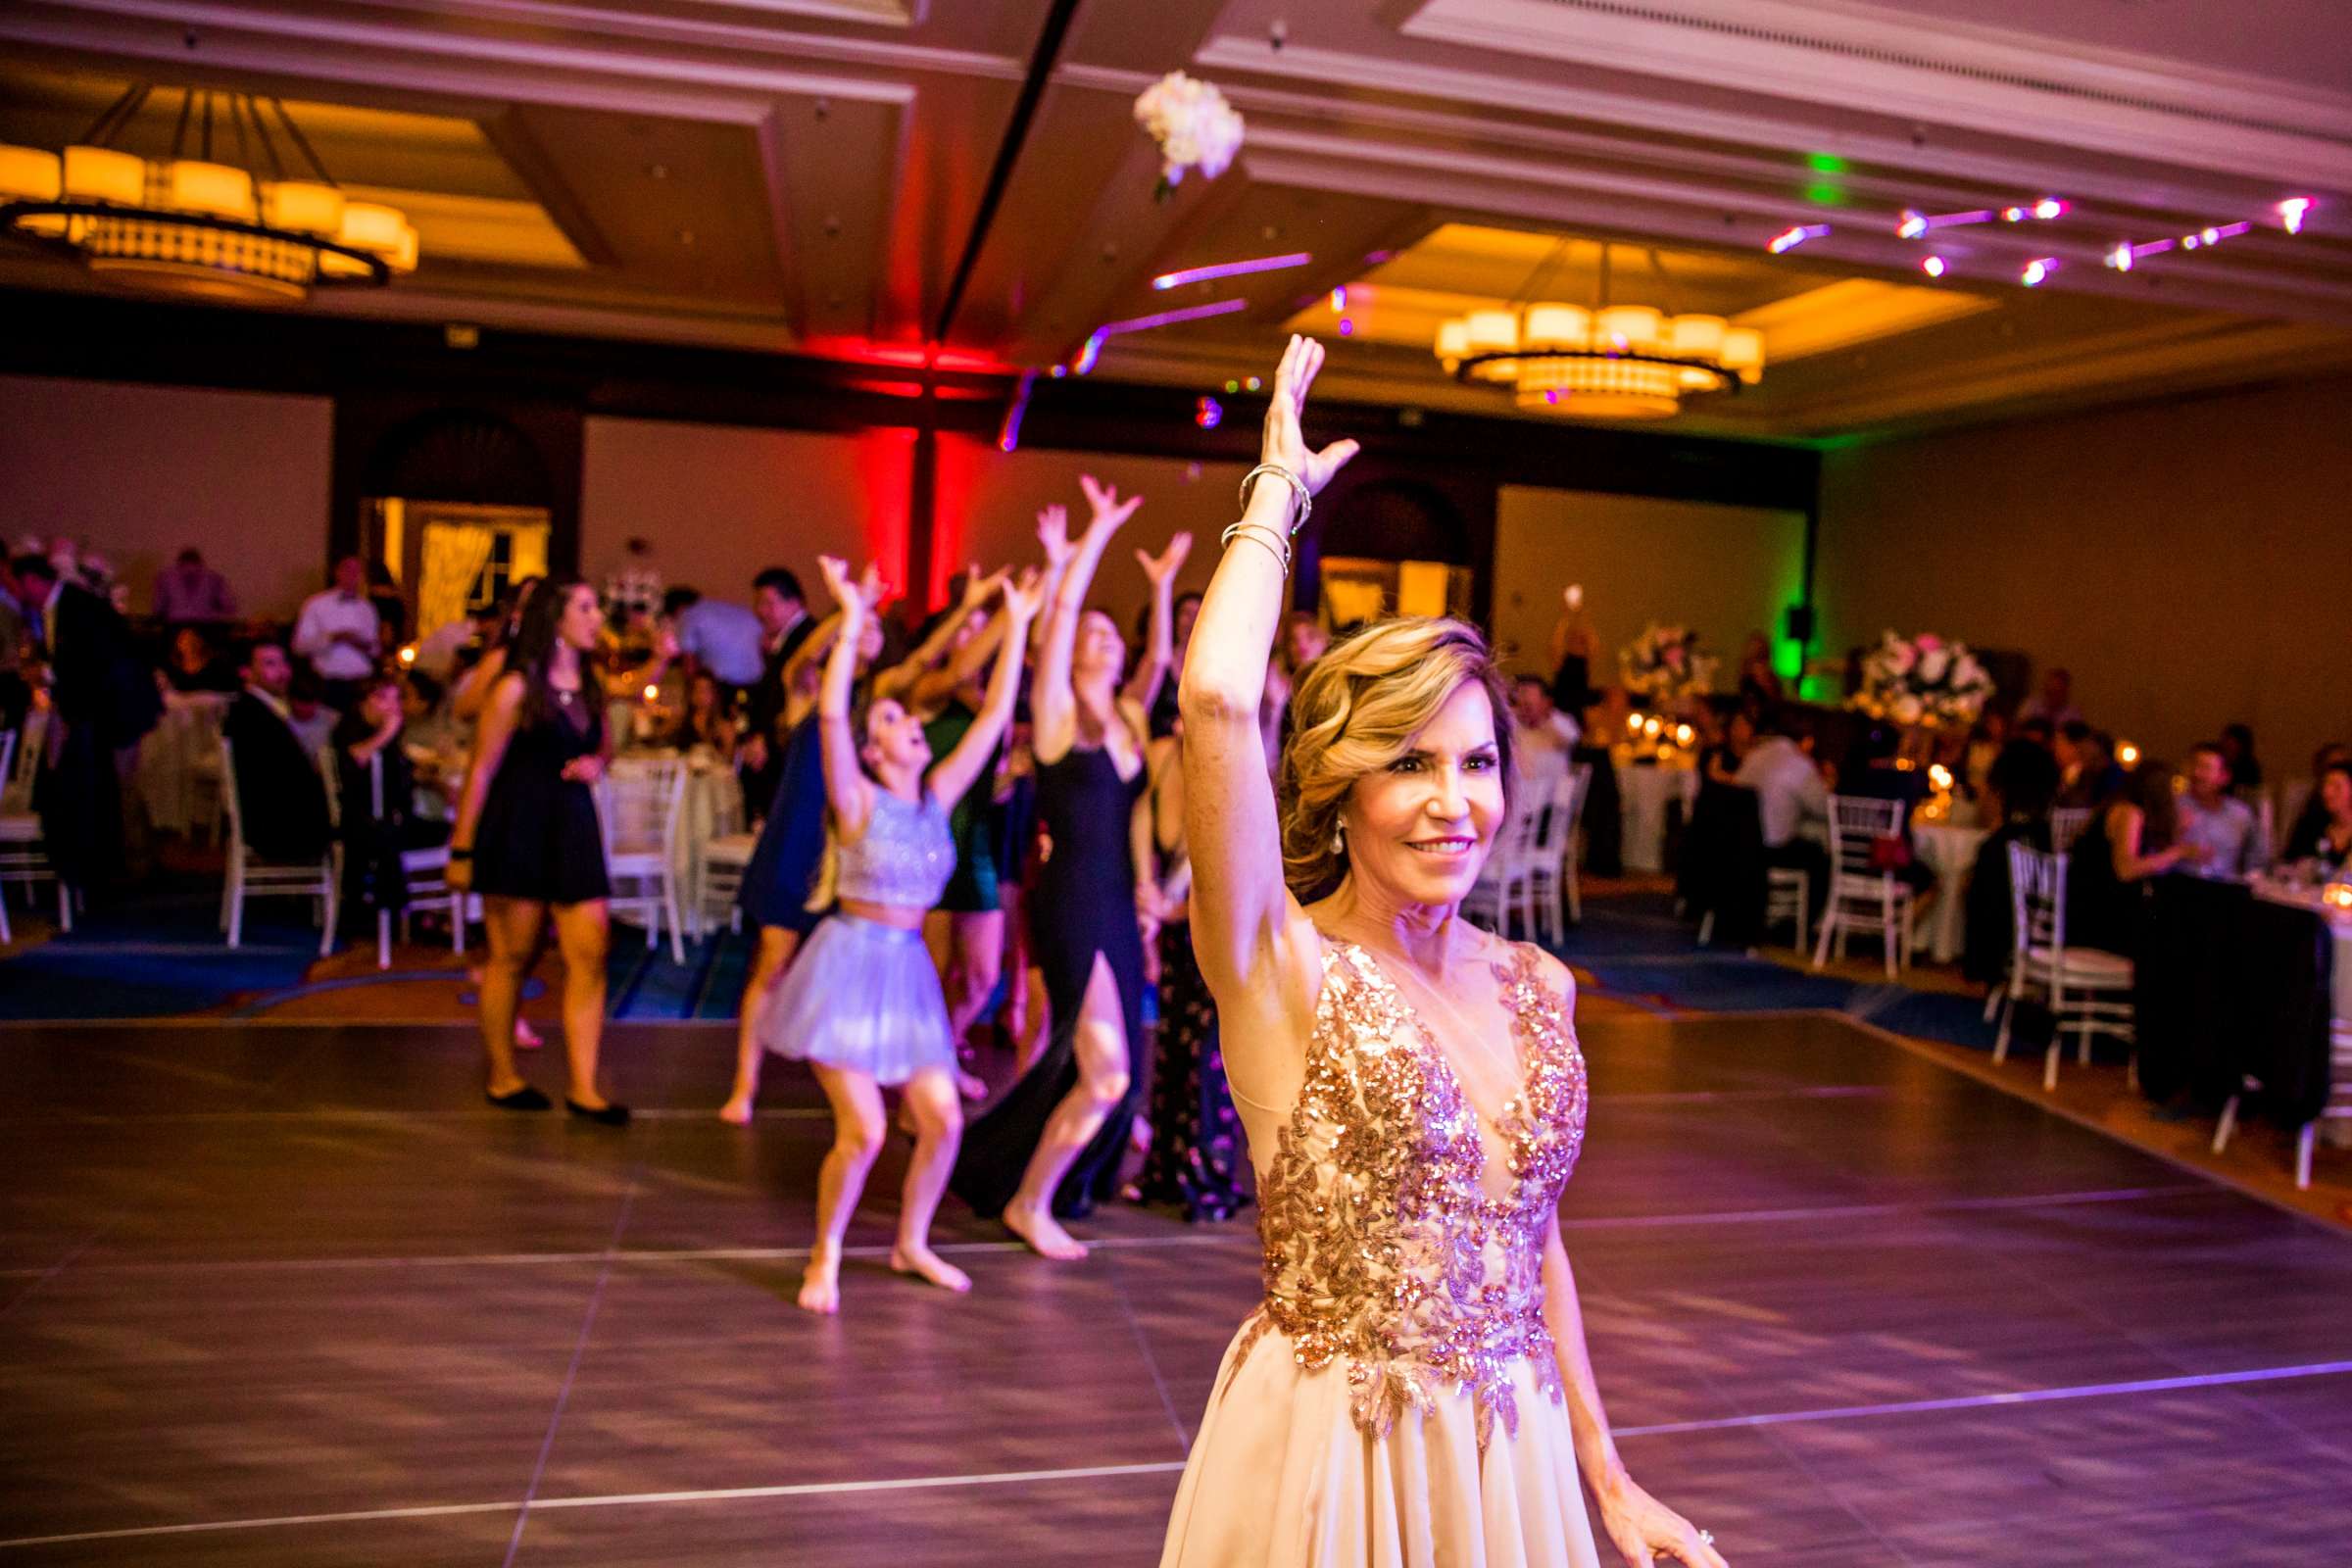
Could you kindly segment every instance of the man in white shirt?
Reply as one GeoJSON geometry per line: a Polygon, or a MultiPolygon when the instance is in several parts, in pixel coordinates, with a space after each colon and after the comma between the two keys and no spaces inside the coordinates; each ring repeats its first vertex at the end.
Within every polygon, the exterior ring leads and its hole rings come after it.
{"type": "Polygon", "coordinates": [[[1519,772],[1531,800],[1545,795],[1567,773],[1582,731],[1574,718],[1556,708],[1546,680],[1536,674],[1521,674],[1513,681],[1512,706],[1516,721],[1515,750],[1519,772]]]}
{"type": "Polygon", "coordinates": [[[1778,724],[1754,743],[1734,776],[1734,783],[1756,792],[1766,865],[1805,870],[1809,880],[1808,893],[1816,912],[1827,900],[1830,866],[1824,844],[1801,833],[1807,822],[1827,823],[1829,808],[1829,790],[1815,761],[1784,728],[1778,724]]]}
{"type": "Polygon", "coordinates": [[[310,662],[325,684],[328,702],[338,712],[347,710],[356,699],[360,682],[372,673],[377,665],[380,630],[378,613],[367,595],[365,565],[360,556],[349,556],[335,563],[334,586],[304,601],[293,636],[293,651],[310,662]]]}

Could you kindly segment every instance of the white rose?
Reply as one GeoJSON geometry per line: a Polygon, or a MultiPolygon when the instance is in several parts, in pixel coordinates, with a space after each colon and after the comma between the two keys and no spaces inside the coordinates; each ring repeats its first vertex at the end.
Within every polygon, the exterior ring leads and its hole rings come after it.
{"type": "Polygon", "coordinates": [[[1930,651],[1921,657],[1917,667],[1922,684],[1936,685],[1942,681],[1950,667],[1950,656],[1946,650],[1940,648],[1930,651]]]}

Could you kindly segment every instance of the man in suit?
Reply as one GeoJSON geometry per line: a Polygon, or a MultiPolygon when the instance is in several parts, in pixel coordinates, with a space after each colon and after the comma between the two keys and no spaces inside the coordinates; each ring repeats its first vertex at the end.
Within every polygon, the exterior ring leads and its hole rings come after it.
{"type": "Polygon", "coordinates": [[[251,852],[265,859],[297,863],[317,860],[327,851],[330,829],[324,785],[317,759],[307,751],[294,726],[289,701],[294,670],[285,647],[273,641],[256,642],[242,671],[246,686],[232,701],[223,721],[222,735],[231,744],[243,832],[251,852]]]}
{"type": "Polygon", "coordinates": [[[751,810],[763,811],[774,793],[781,769],[781,721],[788,706],[783,671],[791,657],[814,630],[799,580],[789,569],[774,565],[755,577],[753,608],[762,629],[760,676],[747,692],[746,739],[740,753],[745,799],[751,810]]]}
{"type": "Polygon", "coordinates": [[[164,706],[151,670],[137,653],[125,621],[105,599],[70,581],[47,557],[27,553],[14,563],[26,629],[48,672],[53,719],[34,792],[48,854],[65,881],[84,897],[122,875],[130,831],[127,819],[137,811],[136,798],[126,788],[135,770],[140,740],[156,723],[164,706]]]}

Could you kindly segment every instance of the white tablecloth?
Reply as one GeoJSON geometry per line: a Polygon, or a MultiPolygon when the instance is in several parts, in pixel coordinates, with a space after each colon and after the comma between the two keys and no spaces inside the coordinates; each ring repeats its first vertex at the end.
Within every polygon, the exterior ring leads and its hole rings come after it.
{"type": "Polygon", "coordinates": [[[164,711],[157,725],[141,741],[137,766],[138,783],[151,825],[160,830],[185,834],[196,824],[212,824],[220,781],[219,745],[224,713],[231,700],[227,693],[166,693],[164,711]]]}
{"type": "Polygon", "coordinates": [[[1915,817],[1911,831],[1917,858],[1936,875],[1936,891],[1927,912],[1927,928],[1917,934],[1928,955],[1940,963],[1955,961],[1964,951],[1966,927],[1966,895],[1976,858],[1988,834],[1985,829],[1943,822],[1919,821],[1915,817]]]}
{"type": "Polygon", "coordinates": [[[1620,798],[1622,862],[1627,871],[1653,872],[1662,871],[1668,802],[1680,800],[1687,819],[1698,793],[1701,775],[1690,765],[1638,764],[1620,759],[1614,763],[1620,798]]]}

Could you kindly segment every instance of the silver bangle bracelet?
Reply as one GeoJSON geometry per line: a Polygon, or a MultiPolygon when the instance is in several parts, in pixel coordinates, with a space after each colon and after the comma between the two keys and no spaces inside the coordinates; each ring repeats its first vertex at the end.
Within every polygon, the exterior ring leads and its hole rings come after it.
{"type": "Polygon", "coordinates": [[[1246,512],[1255,482],[1261,474],[1279,475],[1292,489],[1297,505],[1294,517],[1290,525],[1290,533],[1295,536],[1311,515],[1312,496],[1303,482],[1297,474],[1277,464],[1261,463],[1247,473],[1242,483],[1240,493],[1241,503],[1246,512]]]}
{"type": "Polygon", "coordinates": [[[1264,524],[1238,522],[1226,528],[1220,538],[1221,547],[1228,549],[1237,536],[1257,543],[1275,556],[1281,572],[1287,577],[1291,564],[1292,555],[1289,545],[1264,524]]]}

